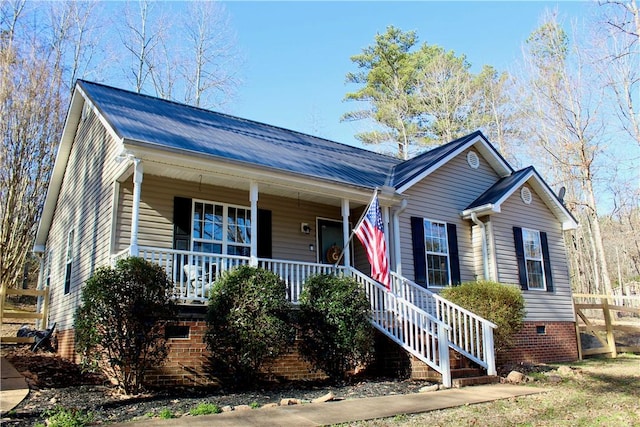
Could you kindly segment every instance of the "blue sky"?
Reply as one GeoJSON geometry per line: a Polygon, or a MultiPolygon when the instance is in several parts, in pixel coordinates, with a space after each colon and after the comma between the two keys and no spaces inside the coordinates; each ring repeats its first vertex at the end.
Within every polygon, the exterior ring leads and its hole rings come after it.
{"type": "Polygon", "coordinates": [[[320,136],[348,144],[359,145],[353,136],[365,123],[340,123],[340,115],[358,106],[352,102],[343,102],[344,94],[357,88],[344,82],[346,73],[357,69],[349,58],[372,43],[376,33],[383,33],[389,24],[406,31],[415,30],[421,42],[439,45],[458,54],[465,54],[476,72],[486,63],[500,70],[509,70],[516,65],[523,41],[538,25],[545,10],[557,9],[562,17],[570,19],[583,17],[593,4],[575,1],[501,2],[435,2],[429,1],[395,2],[383,1],[369,2],[361,1],[351,2],[329,1],[322,2],[292,1],[278,2],[264,1],[258,2],[233,1],[223,2],[230,16],[231,25],[237,36],[238,47],[245,60],[240,75],[242,82],[234,102],[228,106],[228,112],[237,116],[320,136]]]}

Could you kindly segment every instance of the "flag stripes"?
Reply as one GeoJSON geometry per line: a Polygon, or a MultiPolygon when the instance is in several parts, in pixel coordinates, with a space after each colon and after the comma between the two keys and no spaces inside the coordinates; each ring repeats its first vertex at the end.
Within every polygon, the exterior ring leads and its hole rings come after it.
{"type": "Polygon", "coordinates": [[[389,266],[382,217],[377,195],[375,195],[365,215],[354,231],[355,234],[359,239],[365,248],[368,259],[371,265],[371,274],[372,278],[382,283],[388,288],[390,288],[389,266]]]}

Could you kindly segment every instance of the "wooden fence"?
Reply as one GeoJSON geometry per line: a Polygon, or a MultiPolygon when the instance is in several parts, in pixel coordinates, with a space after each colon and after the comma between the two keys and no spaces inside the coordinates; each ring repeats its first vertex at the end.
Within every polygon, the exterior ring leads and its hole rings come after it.
{"type": "Polygon", "coordinates": [[[578,339],[578,345],[579,357],[594,355],[604,355],[615,358],[618,353],[627,352],[640,353],[640,296],[597,295],[589,294],[574,294],[573,297],[576,316],[576,331],[578,339]],[[601,346],[593,348],[585,348],[584,334],[593,335],[601,346]],[[621,345],[615,341],[623,334],[630,338],[635,343],[631,345],[621,345]]]}
{"type": "MultiPolygon", "coordinates": [[[[39,329],[47,329],[47,325],[49,306],[49,287],[40,290],[28,289],[10,289],[3,285],[0,289],[0,326],[4,324],[5,320],[9,318],[14,319],[35,319],[41,321],[39,329]],[[36,311],[30,312],[11,310],[5,308],[7,295],[34,296],[42,301],[40,305],[40,312],[36,311]]],[[[0,343],[34,343],[34,338],[32,337],[0,336],[0,343]]]]}

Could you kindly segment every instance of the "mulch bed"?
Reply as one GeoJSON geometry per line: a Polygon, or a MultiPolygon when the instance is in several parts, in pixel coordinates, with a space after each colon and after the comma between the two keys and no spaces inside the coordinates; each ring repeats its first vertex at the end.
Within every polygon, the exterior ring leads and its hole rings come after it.
{"type": "Polygon", "coordinates": [[[213,403],[221,408],[226,407],[232,408],[241,405],[259,406],[276,403],[284,399],[298,399],[303,402],[308,402],[332,392],[336,399],[346,399],[415,393],[422,387],[433,384],[427,381],[419,381],[383,378],[365,378],[339,384],[332,384],[316,382],[302,382],[268,385],[246,392],[232,392],[221,389],[195,388],[176,388],[152,391],[144,395],[132,396],[122,396],[100,375],[85,373],[75,364],[52,353],[34,353],[24,346],[4,346],[2,353],[25,377],[30,387],[29,396],[1,420],[3,426],[32,426],[45,421],[48,412],[59,407],[91,413],[96,424],[123,422],[159,415],[163,411],[169,411],[174,416],[188,416],[189,411],[202,403],[213,403]]]}

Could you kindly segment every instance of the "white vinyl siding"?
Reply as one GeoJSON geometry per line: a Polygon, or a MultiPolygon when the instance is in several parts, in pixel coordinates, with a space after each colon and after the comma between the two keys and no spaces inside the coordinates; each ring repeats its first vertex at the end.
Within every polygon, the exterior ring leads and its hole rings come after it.
{"type": "Polygon", "coordinates": [[[114,161],[120,147],[111,137],[94,114],[91,111],[79,125],[72,146],[46,243],[46,249],[51,255],[49,279],[51,292],[50,322],[57,322],[56,330],[65,330],[72,327],[75,312],[82,286],[98,267],[108,264],[110,253],[111,208],[112,204],[114,183],[117,171],[122,167],[114,161]],[[74,229],[73,260],[69,284],[69,293],[65,294],[65,278],[67,271],[67,249],[70,229],[74,229]]]}
{"type": "Polygon", "coordinates": [[[553,292],[534,290],[522,291],[526,304],[526,321],[575,321],[573,309],[571,290],[562,230],[559,222],[536,193],[532,192],[532,204],[525,205],[520,197],[520,192],[516,190],[511,197],[502,204],[501,212],[491,216],[493,240],[499,282],[518,285],[519,281],[518,266],[514,242],[513,227],[519,227],[546,232],[549,250],[551,273],[553,280],[553,292]]]}
{"type": "Polygon", "coordinates": [[[413,252],[410,217],[436,218],[440,221],[456,225],[461,279],[462,282],[475,280],[477,276],[476,263],[471,233],[471,222],[461,218],[460,214],[465,208],[499,179],[497,175],[484,159],[480,156],[480,164],[478,169],[471,169],[467,163],[465,151],[415,185],[405,191],[404,195],[408,202],[407,207],[400,217],[400,244],[403,276],[414,279],[413,252]]]}

